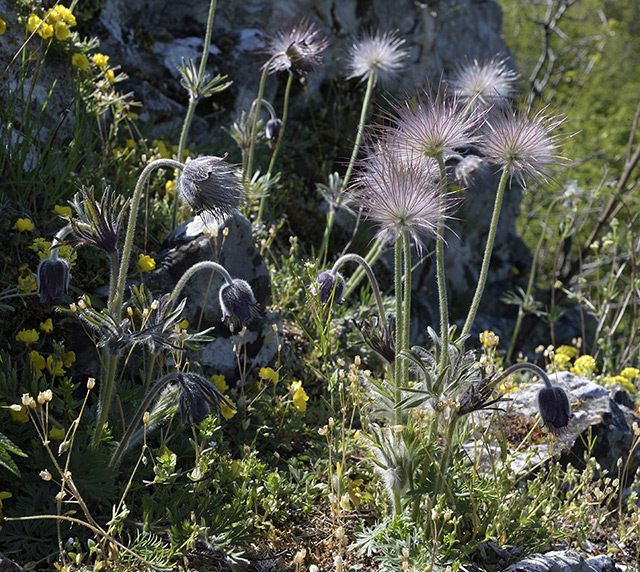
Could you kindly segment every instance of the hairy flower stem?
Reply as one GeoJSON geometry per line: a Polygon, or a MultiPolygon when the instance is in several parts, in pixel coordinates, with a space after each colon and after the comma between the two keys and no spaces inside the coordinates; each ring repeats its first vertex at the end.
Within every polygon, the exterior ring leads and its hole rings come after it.
{"type": "MultiPolygon", "coordinates": [[[[216,5],[217,0],[211,0],[206,31],[204,41],[202,54],[198,74],[197,83],[198,87],[202,85],[206,69],[206,65],[211,41],[213,24],[216,5]]],[[[198,100],[198,95],[190,93],[189,101],[186,115],[184,120],[178,145],[177,160],[183,162],[184,151],[188,134],[198,100]]],[[[178,193],[176,193],[174,199],[171,228],[175,228],[177,220],[177,213],[179,201],[178,193]]]]}
{"type": "Polygon", "coordinates": [[[395,246],[395,275],[394,279],[395,285],[396,317],[396,332],[395,349],[394,372],[395,404],[394,405],[395,410],[396,424],[402,425],[402,411],[399,405],[401,399],[402,371],[404,359],[400,355],[405,346],[404,335],[404,318],[403,307],[402,284],[403,273],[402,272],[402,240],[400,236],[396,241],[395,246]]]}
{"type": "Polygon", "coordinates": [[[243,175],[243,182],[246,184],[251,181],[254,154],[258,130],[260,109],[263,97],[266,80],[271,64],[278,56],[278,54],[274,54],[267,62],[264,66],[260,81],[258,95],[255,104],[255,108],[253,114],[253,119],[251,131],[249,153],[246,170],[243,175]]]}
{"type": "MultiPolygon", "coordinates": [[[[129,218],[116,286],[113,297],[108,302],[108,308],[115,323],[120,323],[127,275],[135,232],[137,216],[142,192],[151,172],[156,168],[165,167],[184,169],[184,164],[171,159],[158,159],[148,164],[139,176],[130,205],[129,218]]],[[[108,414],[115,382],[116,370],[118,356],[112,354],[106,348],[103,357],[98,414],[95,430],[92,441],[92,446],[97,446],[101,440],[108,414]]]]}
{"type": "Polygon", "coordinates": [[[468,335],[475,319],[486,282],[498,224],[504,193],[509,175],[509,169],[505,168],[500,179],[495,199],[493,212],[486,244],[480,273],[476,287],[476,290],[470,307],[469,312],[461,333],[462,338],[468,335]]]}
{"type": "MultiPolygon", "coordinates": [[[[404,279],[403,302],[403,337],[404,349],[409,349],[410,343],[410,325],[411,303],[411,292],[412,280],[411,273],[412,269],[411,262],[410,236],[408,231],[405,231],[402,236],[403,248],[404,279]]],[[[408,383],[408,360],[402,360],[401,371],[402,369],[402,376],[401,383],[403,387],[407,387],[408,383]]]]}
{"type": "MultiPolygon", "coordinates": [[[[376,262],[382,253],[383,241],[378,236],[372,244],[364,258],[368,265],[371,266],[376,262]]],[[[348,283],[345,293],[345,297],[352,293],[365,275],[363,268],[358,268],[351,277],[348,283]]]]}
{"type": "Polygon", "coordinates": [[[345,263],[349,261],[357,262],[366,274],[369,279],[370,284],[375,297],[382,326],[386,329],[387,323],[384,307],[381,296],[379,285],[371,267],[364,258],[356,254],[349,253],[342,256],[335,262],[330,273],[336,275],[340,267],[345,263]]]}
{"type": "MultiPolygon", "coordinates": [[[[545,234],[541,231],[534,254],[528,282],[523,301],[519,307],[518,314],[511,339],[509,349],[505,360],[506,364],[511,363],[516,341],[525,313],[525,306],[531,297],[536,273],[536,267],[539,255],[544,239],[545,234]]],[[[553,208],[560,197],[558,197],[552,201],[548,208],[544,221],[547,221],[553,208]]]]}
{"type": "Polygon", "coordinates": [[[233,284],[233,279],[226,269],[221,265],[213,261],[202,261],[195,264],[186,270],[175,286],[170,296],[169,300],[172,308],[184,287],[193,274],[202,269],[209,268],[220,272],[227,283],[231,285],[233,284]]]}
{"type": "MultiPolygon", "coordinates": [[[[341,195],[347,187],[361,146],[366,119],[368,114],[376,76],[375,70],[369,76],[364,97],[357,129],[356,138],[349,163],[342,182],[339,194],[335,201],[339,204],[341,195]]],[[[335,219],[335,211],[331,211],[327,215],[326,225],[318,256],[321,265],[325,266],[331,230],[335,219]]]]}
{"type": "MultiPolygon", "coordinates": [[[[436,264],[437,282],[439,298],[441,345],[440,367],[442,372],[448,366],[450,361],[449,352],[449,324],[448,301],[446,286],[445,264],[444,257],[444,213],[442,213],[438,224],[436,243],[436,264]]],[[[441,205],[444,205],[446,188],[446,174],[444,160],[442,154],[438,154],[437,158],[440,171],[441,197],[441,205]]]]}
{"type": "Polygon", "coordinates": [[[143,401],[139,406],[134,415],[126,431],[108,463],[107,467],[117,467],[121,460],[123,454],[127,451],[129,443],[134,433],[136,428],[143,416],[148,409],[153,400],[164,387],[171,381],[180,375],[176,372],[172,372],[164,376],[159,380],[150,388],[143,401]]]}
{"type": "MultiPolygon", "coordinates": [[[[293,74],[290,70],[289,73],[285,89],[284,103],[283,110],[282,122],[275,147],[274,148],[267,172],[268,176],[272,173],[279,150],[285,129],[287,120],[290,97],[290,92],[293,79],[293,74]]],[[[260,223],[268,196],[266,194],[261,197],[257,218],[256,221],[260,223]]]]}

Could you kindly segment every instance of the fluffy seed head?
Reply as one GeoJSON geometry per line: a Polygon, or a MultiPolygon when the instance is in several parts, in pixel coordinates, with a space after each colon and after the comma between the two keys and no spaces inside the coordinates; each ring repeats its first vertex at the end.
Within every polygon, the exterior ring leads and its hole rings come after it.
{"type": "Polygon", "coordinates": [[[178,190],[183,201],[193,208],[197,214],[207,211],[222,219],[238,209],[242,201],[242,194],[240,182],[233,169],[223,158],[209,156],[194,159],[187,163],[178,184],[178,190]]]}
{"type": "Polygon", "coordinates": [[[363,161],[364,169],[355,177],[353,187],[356,197],[363,209],[365,216],[375,222],[379,228],[378,236],[395,239],[407,231],[419,247],[422,234],[436,236],[439,222],[452,202],[450,195],[441,195],[438,183],[439,172],[436,161],[431,158],[430,163],[408,161],[402,156],[395,153],[393,148],[383,146],[363,161]]]}
{"type": "Polygon", "coordinates": [[[419,96],[396,105],[394,114],[391,118],[395,124],[387,130],[389,139],[393,140],[398,152],[406,156],[409,161],[446,155],[470,146],[476,142],[475,134],[484,114],[481,110],[469,104],[461,105],[456,96],[447,97],[446,87],[441,85],[434,97],[429,91],[424,91],[424,97],[419,96]]]}
{"type": "Polygon", "coordinates": [[[404,67],[404,63],[410,53],[402,47],[406,41],[395,32],[378,32],[374,34],[368,34],[358,41],[351,45],[348,51],[347,68],[347,79],[356,78],[366,81],[373,75],[374,85],[379,80],[382,84],[386,84],[396,76],[404,67]]]}
{"type": "Polygon", "coordinates": [[[509,174],[524,184],[527,177],[537,181],[547,179],[552,166],[563,161],[563,157],[559,154],[560,140],[558,136],[552,133],[565,119],[546,113],[544,108],[532,117],[523,111],[517,114],[511,110],[493,115],[488,119],[477,147],[490,162],[509,170],[509,174]]]}
{"type": "Polygon", "coordinates": [[[322,52],[328,47],[329,43],[326,38],[316,38],[319,32],[308,18],[304,18],[300,24],[286,31],[279,31],[275,35],[267,37],[267,43],[264,51],[273,59],[263,65],[263,69],[268,65],[270,74],[283,71],[289,71],[299,76],[306,75],[322,62],[322,52]]]}
{"type": "Polygon", "coordinates": [[[461,102],[473,102],[477,105],[485,107],[489,105],[496,105],[516,96],[518,75],[508,64],[506,58],[495,57],[486,63],[481,63],[476,60],[471,61],[457,69],[450,83],[461,102]]]}

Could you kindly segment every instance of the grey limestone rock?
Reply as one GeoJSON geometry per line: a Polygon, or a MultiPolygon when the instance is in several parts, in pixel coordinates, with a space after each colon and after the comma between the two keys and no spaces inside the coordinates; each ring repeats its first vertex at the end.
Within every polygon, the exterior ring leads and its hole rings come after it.
{"type": "Polygon", "coordinates": [[[595,557],[586,559],[575,551],[568,550],[566,551],[553,551],[543,554],[534,554],[529,556],[514,564],[507,567],[503,572],[614,572],[616,569],[615,561],[610,557],[602,555],[595,557]]]}

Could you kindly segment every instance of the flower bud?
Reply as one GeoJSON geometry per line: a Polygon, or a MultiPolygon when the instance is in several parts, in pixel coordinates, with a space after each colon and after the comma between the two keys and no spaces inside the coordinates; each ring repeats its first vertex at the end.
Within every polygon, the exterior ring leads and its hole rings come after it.
{"type": "Polygon", "coordinates": [[[246,281],[239,279],[234,279],[231,284],[226,283],[220,288],[219,295],[219,300],[223,315],[223,321],[228,320],[235,328],[251,323],[260,313],[260,311],[251,287],[246,281]]]}
{"type": "Polygon", "coordinates": [[[552,433],[557,433],[557,429],[562,429],[568,425],[569,419],[573,417],[568,395],[564,389],[558,386],[545,387],[540,390],[537,397],[538,405],[543,427],[546,425],[552,433]]]}

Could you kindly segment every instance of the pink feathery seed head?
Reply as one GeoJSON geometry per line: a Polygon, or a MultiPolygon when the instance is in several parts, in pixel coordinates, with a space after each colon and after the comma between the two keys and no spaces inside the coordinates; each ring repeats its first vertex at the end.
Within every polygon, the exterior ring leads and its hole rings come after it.
{"type": "Polygon", "coordinates": [[[456,96],[448,97],[446,86],[440,83],[435,97],[429,90],[424,90],[424,97],[419,97],[396,104],[393,112],[395,123],[388,130],[390,135],[394,138],[399,151],[413,158],[422,157],[432,158],[451,154],[458,150],[474,145],[477,140],[477,130],[485,115],[484,111],[469,103],[461,105],[456,96]]]}
{"type": "Polygon", "coordinates": [[[511,177],[515,177],[523,186],[529,177],[535,181],[547,180],[554,165],[563,163],[565,159],[559,152],[564,137],[553,132],[566,120],[563,116],[549,114],[545,108],[532,115],[522,109],[516,114],[512,109],[496,114],[488,120],[477,147],[488,161],[508,170],[511,177]]]}
{"type": "Polygon", "coordinates": [[[435,160],[433,168],[426,168],[425,163],[406,160],[387,147],[383,143],[374,148],[365,159],[361,161],[361,170],[354,180],[351,190],[356,196],[362,207],[366,218],[371,220],[379,227],[378,236],[396,239],[407,230],[419,249],[425,235],[436,236],[440,221],[447,217],[447,213],[454,199],[449,195],[442,195],[438,181],[439,173],[435,160]]]}
{"type": "Polygon", "coordinates": [[[286,31],[281,30],[272,36],[268,36],[264,52],[270,56],[270,61],[264,64],[262,69],[269,65],[269,74],[284,71],[289,71],[299,76],[304,76],[322,63],[322,52],[328,47],[329,43],[325,37],[317,38],[319,32],[306,16],[300,24],[286,31]]]}
{"type": "Polygon", "coordinates": [[[460,66],[456,69],[453,78],[449,83],[453,88],[459,99],[463,103],[470,102],[478,106],[499,105],[516,96],[517,90],[518,73],[509,65],[507,58],[496,56],[487,62],[481,63],[475,59],[460,66]]]}
{"type": "Polygon", "coordinates": [[[366,34],[360,39],[351,45],[348,50],[346,63],[347,79],[358,78],[365,82],[373,75],[374,84],[380,81],[383,85],[388,83],[398,75],[405,67],[405,62],[409,55],[409,51],[403,48],[405,41],[397,31],[378,32],[366,34]]]}

